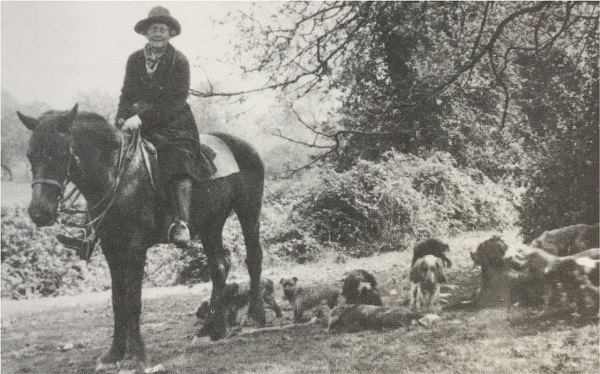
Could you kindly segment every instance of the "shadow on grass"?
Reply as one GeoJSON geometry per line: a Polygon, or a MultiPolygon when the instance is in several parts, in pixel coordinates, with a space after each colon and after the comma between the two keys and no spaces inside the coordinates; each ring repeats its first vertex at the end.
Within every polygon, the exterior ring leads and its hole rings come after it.
{"type": "Polygon", "coordinates": [[[510,314],[509,321],[511,326],[517,330],[519,336],[526,336],[535,335],[539,333],[554,330],[558,327],[569,328],[579,328],[591,325],[598,325],[599,319],[597,314],[589,313],[582,315],[573,314],[570,309],[566,308],[555,309],[543,313],[541,309],[523,308],[514,308],[510,314]]]}

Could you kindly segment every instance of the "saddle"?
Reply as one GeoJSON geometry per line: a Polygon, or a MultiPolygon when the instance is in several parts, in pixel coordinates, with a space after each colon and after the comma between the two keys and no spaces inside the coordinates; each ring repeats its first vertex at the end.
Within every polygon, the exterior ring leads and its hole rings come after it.
{"type": "MultiPolygon", "coordinates": [[[[144,159],[145,165],[150,177],[153,186],[155,190],[160,191],[161,189],[159,168],[158,159],[158,153],[156,148],[149,140],[141,138],[142,144],[141,151],[144,159]]],[[[206,180],[215,179],[214,177],[218,170],[217,166],[214,161],[218,154],[209,145],[202,143],[198,143],[198,152],[199,158],[203,161],[198,163],[198,167],[200,170],[199,174],[205,177],[206,180]]],[[[197,180],[200,178],[193,178],[197,180]]]]}

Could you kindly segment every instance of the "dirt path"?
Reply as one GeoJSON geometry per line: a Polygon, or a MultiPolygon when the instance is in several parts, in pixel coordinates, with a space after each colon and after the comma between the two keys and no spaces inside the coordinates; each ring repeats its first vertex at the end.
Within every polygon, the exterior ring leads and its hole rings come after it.
{"type": "MultiPolygon", "coordinates": [[[[208,295],[210,287],[204,284],[191,287],[176,287],[144,290],[143,322],[142,329],[149,355],[149,367],[161,363],[171,373],[457,373],[595,373],[600,369],[598,354],[598,324],[593,322],[571,318],[537,319],[526,310],[494,310],[475,313],[462,312],[444,313],[439,324],[429,328],[414,326],[381,332],[369,331],[352,334],[327,334],[321,326],[315,325],[248,335],[239,335],[214,343],[190,344],[196,327],[190,313],[201,298],[208,295]]],[[[2,338],[1,355],[2,373],[92,373],[95,366],[95,361],[108,347],[112,330],[112,316],[108,292],[40,300],[2,302],[2,338]],[[59,346],[72,342],[73,349],[60,351],[59,346]]],[[[389,253],[371,258],[351,260],[341,264],[330,261],[313,264],[266,269],[265,274],[276,282],[283,276],[294,276],[315,282],[333,282],[339,280],[345,271],[361,267],[375,273],[387,305],[401,305],[406,298],[409,286],[406,278],[410,253],[389,253]]],[[[450,301],[466,297],[475,290],[477,270],[473,268],[467,252],[490,234],[466,235],[448,240],[452,248],[451,257],[455,264],[447,276],[458,287],[450,297],[450,301]]],[[[278,303],[284,307],[284,318],[279,321],[268,311],[268,321],[271,326],[291,323],[291,310],[281,299],[281,289],[276,288],[278,303]]]]}

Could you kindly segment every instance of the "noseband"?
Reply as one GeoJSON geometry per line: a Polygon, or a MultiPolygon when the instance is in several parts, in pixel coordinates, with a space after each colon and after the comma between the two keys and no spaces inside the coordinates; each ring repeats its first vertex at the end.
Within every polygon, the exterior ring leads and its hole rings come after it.
{"type": "Polygon", "coordinates": [[[55,186],[59,188],[60,190],[60,195],[62,196],[64,192],[65,188],[65,186],[68,182],[68,177],[66,182],[65,183],[61,183],[53,179],[45,178],[41,178],[39,179],[35,179],[31,182],[32,187],[36,184],[47,184],[55,186]]]}

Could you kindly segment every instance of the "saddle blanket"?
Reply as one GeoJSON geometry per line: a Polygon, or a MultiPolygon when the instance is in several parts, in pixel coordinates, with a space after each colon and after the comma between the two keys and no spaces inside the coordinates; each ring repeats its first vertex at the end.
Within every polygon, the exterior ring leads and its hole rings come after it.
{"type": "Polygon", "coordinates": [[[226,144],[222,140],[215,136],[210,134],[200,134],[200,143],[209,146],[216,154],[213,162],[217,170],[211,177],[211,179],[217,179],[231,175],[240,171],[239,167],[232,152],[226,144]]]}

